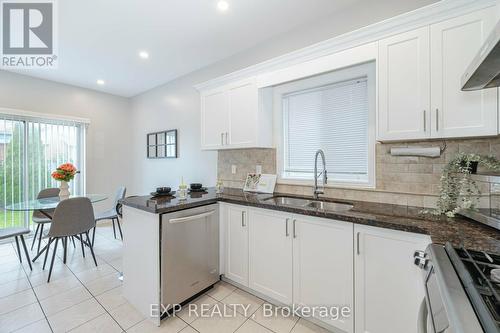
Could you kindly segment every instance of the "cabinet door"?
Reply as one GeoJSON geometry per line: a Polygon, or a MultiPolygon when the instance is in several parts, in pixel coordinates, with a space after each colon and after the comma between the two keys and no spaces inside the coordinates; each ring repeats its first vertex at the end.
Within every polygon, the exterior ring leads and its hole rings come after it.
{"type": "Polygon", "coordinates": [[[221,147],[225,144],[227,139],[225,136],[228,131],[229,117],[229,111],[227,98],[227,94],[223,91],[212,92],[203,94],[201,98],[201,126],[202,142],[201,144],[203,149],[216,149],[221,147]]]}
{"type": "Polygon", "coordinates": [[[494,10],[487,9],[438,23],[431,26],[431,98],[434,137],[457,137],[491,135],[497,135],[497,89],[461,92],[461,77],[494,26],[495,18],[494,10]]]}
{"type": "Polygon", "coordinates": [[[430,134],[430,75],[429,28],[426,27],[401,34],[379,41],[379,91],[378,136],[379,140],[392,140],[428,138],[430,134]]]}
{"type": "Polygon", "coordinates": [[[265,210],[249,209],[249,287],[254,290],[263,294],[277,301],[288,305],[292,303],[292,238],[289,229],[290,219],[279,213],[265,210]]]}
{"type": "Polygon", "coordinates": [[[257,86],[252,82],[247,82],[230,87],[227,92],[229,101],[230,119],[229,142],[232,148],[238,148],[251,146],[255,146],[257,143],[257,129],[258,99],[259,99],[257,86]]]}
{"type": "Polygon", "coordinates": [[[341,317],[337,319],[333,317],[319,317],[317,318],[345,332],[353,332],[353,299],[354,295],[353,282],[353,224],[344,222],[299,216],[293,218],[295,226],[293,236],[293,303],[298,307],[308,306],[312,307],[319,306],[336,307],[340,309],[345,306],[350,308],[350,316],[345,318],[341,317]]]}
{"type": "Polygon", "coordinates": [[[226,212],[225,211],[226,251],[225,258],[226,262],[225,267],[225,273],[226,277],[244,286],[248,286],[248,234],[247,211],[246,207],[229,206],[225,206],[226,212]]]}
{"type": "Polygon", "coordinates": [[[355,268],[355,315],[357,333],[417,333],[417,319],[419,306],[424,296],[424,290],[421,270],[413,262],[413,254],[415,250],[424,250],[430,242],[428,236],[365,226],[354,225],[354,234],[356,243],[355,268]]]}

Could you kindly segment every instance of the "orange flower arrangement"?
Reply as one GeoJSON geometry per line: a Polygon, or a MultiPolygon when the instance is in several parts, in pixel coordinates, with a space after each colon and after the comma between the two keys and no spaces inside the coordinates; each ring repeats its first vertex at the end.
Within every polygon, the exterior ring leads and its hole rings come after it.
{"type": "Polygon", "coordinates": [[[54,180],[59,181],[64,181],[68,182],[73,179],[75,175],[79,172],[75,166],[71,163],[64,163],[59,166],[55,171],[53,171],[51,175],[54,180]]]}

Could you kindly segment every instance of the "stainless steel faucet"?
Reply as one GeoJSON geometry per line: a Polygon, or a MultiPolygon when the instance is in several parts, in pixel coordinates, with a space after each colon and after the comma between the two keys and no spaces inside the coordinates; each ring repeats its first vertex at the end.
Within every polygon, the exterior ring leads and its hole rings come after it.
{"type": "Polygon", "coordinates": [[[313,195],[315,199],[318,199],[320,194],[324,194],[324,187],[326,183],[327,185],[327,174],[325,156],[323,150],[319,149],[316,153],[315,155],[314,172],[314,188],[313,195]],[[318,172],[317,167],[318,161],[318,155],[321,155],[322,162],[323,166],[323,170],[319,175],[318,172]],[[323,181],[322,188],[320,191],[318,188],[318,177],[320,176],[323,175],[323,181]]]}

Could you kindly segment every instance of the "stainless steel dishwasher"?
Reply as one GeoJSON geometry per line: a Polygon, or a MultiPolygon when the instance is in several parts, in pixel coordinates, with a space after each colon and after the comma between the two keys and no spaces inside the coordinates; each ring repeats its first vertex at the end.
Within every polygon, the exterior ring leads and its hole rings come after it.
{"type": "Polygon", "coordinates": [[[162,215],[161,220],[161,299],[163,306],[170,308],[187,300],[219,281],[219,265],[218,261],[219,251],[219,213],[217,203],[162,215]]]}

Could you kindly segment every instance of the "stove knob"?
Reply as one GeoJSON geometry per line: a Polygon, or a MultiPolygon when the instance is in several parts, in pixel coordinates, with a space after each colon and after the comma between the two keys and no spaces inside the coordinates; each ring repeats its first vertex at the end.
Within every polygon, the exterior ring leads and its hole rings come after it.
{"type": "Polygon", "coordinates": [[[420,264],[421,258],[419,257],[415,257],[414,259],[414,263],[416,266],[420,266],[420,264]]]}
{"type": "Polygon", "coordinates": [[[423,251],[415,251],[414,254],[414,264],[423,269],[425,269],[428,261],[427,254],[423,251]]]}
{"type": "Polygon", "coordinates": [[[418,250],[414,252],[414,258],[420,257],[418,258],[424,258],[426,257],[426,253],[423,251],[418,250]]]}
{"type": "Polygon", "coordinates": [[[415,256],[414,263],[415,265],[422,269],[425,269],[427,265],[429,259],[428,258],[416,257],[415,256]]]}

